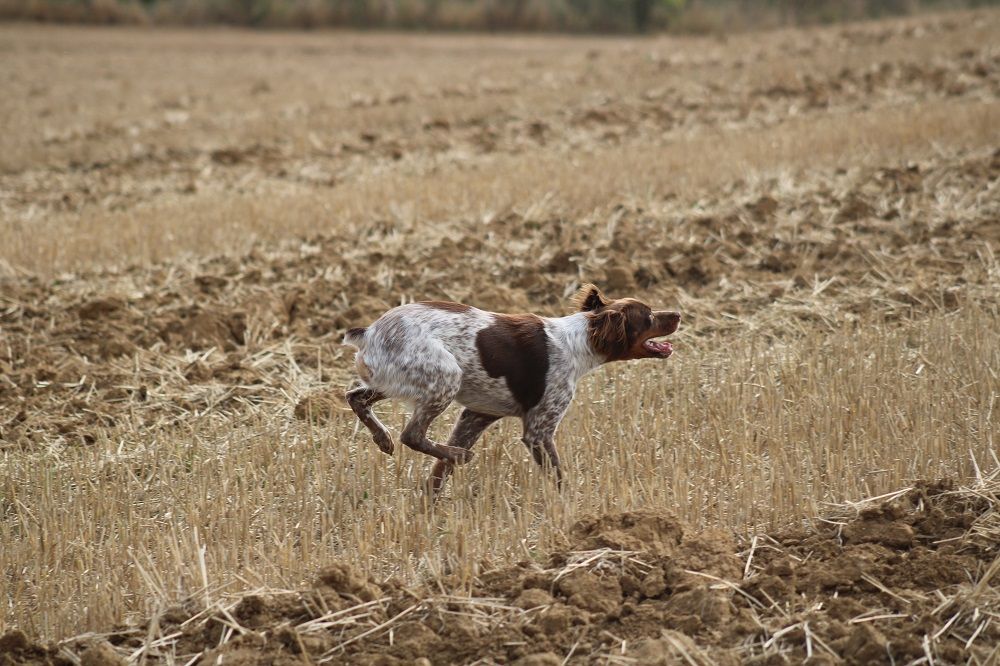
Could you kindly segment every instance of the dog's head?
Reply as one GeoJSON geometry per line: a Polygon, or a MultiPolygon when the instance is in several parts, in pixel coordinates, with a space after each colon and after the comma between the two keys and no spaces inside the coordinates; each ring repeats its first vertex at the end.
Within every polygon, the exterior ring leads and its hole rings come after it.
{"type": "Polygon", "coordinates": [[[677,330],[681,317],[680,313],[672,311],[656,311],[637,299],[629,298],[611,300],[606,298],[597,287],[591,284],[585,284],[580,288],[574,299],[581,311],[586,313],[588,321],[588,336],[593,349],[610,361],[656,358],[666,359],[674,351],[670,342],[657,339],[671,334],[677,330]]]}

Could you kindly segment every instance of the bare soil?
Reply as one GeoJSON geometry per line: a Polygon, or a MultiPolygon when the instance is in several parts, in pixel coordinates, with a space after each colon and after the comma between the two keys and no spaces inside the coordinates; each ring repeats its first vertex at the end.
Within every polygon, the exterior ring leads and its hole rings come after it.
{"type": "Polygon", "coordinates": [[[14,94],[0,108],[11,130],[0,141],[0,231],[9,242],[0,254],[0,447],[24,447],[41,441],[92,442],[96,429],[121,424],[161,424],[209,406],[217,410],[279,398],[291,359],[318,385],[344,372],[343,350],[332,346],[346,327],[367,322],[403,297],[474,301],[479,308],[559,314],[581,278],[598,283],[609,292],[681,307],[693,341],[770,312],[763,334],[780,336],[790,326],[945,307],[980,298],[995,286],[989,249],[1000,245],[1000,203],[992,194],[1000,167],[995,128],[1000,116],[1000,61],[989,39],[1000,31],[998,13],[983,11],[819,30],[791,30],[719,40],[573,40],[346,36],[119,31],[0,26],[11,43],[8,75],[14,94]],[[139,56],[145,39],[184,66],[164,71],[161,59],[139,56]],[[421,58],[428,82],[402,75],[412,57],[421,58]],[[64,89],[54,90],[34,76],[53,67],[64,89]],[[283,345],[291,357],[261,354],[283,345]],[[76,113],[59,100],[73,92],[76,113]]]}
{"type": "Polygon", "coordinates": [[[113,664],[146,645],[146,635],[165,636],[163,643],[146,651],[155,659],[167,645],[178,657],[202,663],[289,664],[307,662],[366,664],[471,663],[551,664],[616,662],[651,664],[827,663],[882,664],[932,657],[940,663],[995,663],[1000,634],[996,575],[1000,574],[996,483],[973,492],[948,482],[921,483],[887,500],[859,504],[810,528],[755,538],[739,545],[726,533],[694,530],[670,514],[652,509],[584,519],[572,528],[566,546],[541,561],[524,561],[513,567],[485,572],[471,589],[450,589],[447,578],[418,588],[366,578],[346,562],[321,570],[312,589],[280,594],[248,595],[221,608],[202,609],[194,602],[165,609],[146,624],[47,648],[14,631],[0,638],[0,660],[6,664],[73,664],[69,654],[82,655],[83,664],[113,664]]]}
{"type": "MultiPolygon", "coordinates": [[[[407,299],[448,299],[499,311],[562,314],[580,281],[684,312],[677,350],[790,345],[819,331],[847,347],[861,327],[885,331],[963,312],[985,312],[995,322],[1000,281],[1000,52],[1000,13],[984,11],[860,25],[712,39],[628,40],[97,30],[0,25],[0,77],[9,93],[0,104],[0,305],[0,470],[80,465],[84,472],[60,491],[101,484],[101,472],[138,488],[127,505],[153,507],[146,523],[118,523],[75,505],[25,506],[23,476],[0,485],[0,528],[22,555],[0,571],[10,594],[0,619],[16,627],[0,636],[0,664],[226,663],[643,663],[1000,663],[1000,525],[996,477],[914,482],[894,497],[839,508],[816,522],[780,515],[802,529],[744,537],[694,526],[661,509],[615,512],[577,521],[557,546],[515,566],[486,562],[419,581],[378,578],[356,562],[329,564],[309,589],[234,593],[213,604],[198,594],[102,632],[53,643],[102,595],[109,597],[98,618],[136,616],[143,586],[106,576],[94,597],[48,619],[47,610],[71,602],[36,590],[82,588],[115,539],[175,529],[155,557],[181,561],[202,504],[173,505],[172,487],[153,498],[149,460],[120,460],[126,447],[165,460],[182,423],[210,421],[228,434],[251,422],[273,439],[351,418],[339,397],[352,365],[341,334],[407,299]],[[99,547],[73,530],[80,515],[110,544],[99,547]],[[42,616],[63,633],[40,637],[22,629],[42,616]]],[[[927,442],[952,471],[994,457],[1000,381],[992,371],[968,394],[956,390],[961,437],[927,442]]],[[[247,570],[282,556],[275,569],[293,578],[300,493],[312,492],[302,480],[322,464],[305,457],[272,494],[287,505],[258,507],[295,526],[279,536],[245,529],[245,543],[282,542],[276,550],[245,548],[247,570]]],[[[786,483],[804,503],[822,498],[831,472],[820,459],[814,477],[786,483]]],[[[765,426],[732,467],[775,464],[765,426]]],[[[327,534],[358,527],[322,513],[335,503],[319,476],[317,514],[327,534]]],[[[867,458],[898,474],[893,442],[913,434],[902,426],[867,458]]],[[[354,489],[370,530],[382,515],[365,490],[354,489]]],[[[992,357],[979,336],[958,344],[982,366],[992,357]]],[[[464,525],[499,511],[474,497],[464,525]]],[[[193,488],[202,477],[184,461],[171,469],[193,488]]],[[[218,456],[237,461],[242,441],[225,441],[218,456]]],[[[135,551],[117,552],[116,570],[135,566],[135,551]]],[[[923,351],[914,344],[912,378],[924,370],[923,351]]]]}
{"type": "Polygon", "coordinates": [[[568,226],[558,217],[535,218],[507,211],[472,231],[439,224],[416,235],[381,223],[339,234],[318,234],[237,256],[223,256],[51,280],[32,277],[5,280],[0,315],[5,344],[0,349],[0,448],[24,448],[57,439],[74,444],[93,443],[98,429],[121,425],[148,427],[167,425],[194,412],[240,410],[302,392],[296,413],[304,417],[310,399],[323,400],[330,382],[342,382],[350,371],[338,342],[346,327],[367,323],[393,305],[389,298],[398,288],[424,299],[466,300],[486,309],[563,314],[568,306],[567,294],[582,274],[614,295],[635,295],[652,303],[679,304],[685,315],[684,331],[692,341],[739,333],[741,317],[756,320],[764,340],[789,336],[789,330],[819,322],[835,325],[988,301],[996,283],[984,248],[1000,246],[1000,203],[988,193],[1000,174],[1000,149],[977,150],[944,158],[831,175],[824,183],[775,196],[748,185],[736,185],[722,201],[697,214],[657,216],[639,207],[619,205],[608,220],[579,220],[568,226]],[[969,207],[939,220],[900,212],[929,210],[943,196],[967,202],[969,207]],[[308,373],[315,390],[286,383],[291,363],[308,373]],[[818,290],[817,274],[832,282],[818,290]]]}

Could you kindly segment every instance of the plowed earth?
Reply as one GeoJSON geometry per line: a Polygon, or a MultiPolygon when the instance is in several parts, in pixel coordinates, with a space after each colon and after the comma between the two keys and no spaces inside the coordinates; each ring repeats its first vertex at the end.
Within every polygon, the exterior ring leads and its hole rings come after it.
{"type": "Polygon", "coordinates": [[[71,655],[82,655],[83,664],[118,664],[123,657],[172,658],[187,663],[296,664],[306,662],[369,664],[460,663],[512,663],[537,666],[575,662],[657,664],[826,663],[869,664],[907,663],[931,657],[941,663],[995,663],[1000,642],[1000,599],[995,590],[1000,569],[998,485],[994,482],[966,490],[942,482],[922,483],[887,500],[866,502],[811,529],[761,536],[739,546],[728,534],[693,530],[668,513],[646,510],[582,520],[572,528],[565,548],[552,553],[544,564],[529,561],[483,574],[473,590],[451,593],[446,579],[421,588],[367,579],[346,563],[322,570],[313,589],[272,595],[250,595],[207,610],[192,603],[168,608],[143,625],[46,648],[13,631],[0,638],[0,663],[74,665],[71,655]],[[148,636],[163,637],[149,648],[148,636]]]}
{"type": "MultiPolygon", "coordinates": [[[[1000,239],[1000,13],[985,11],[715,40],[628,40],[119,31],[0,26],[3,134],[0,141],[0,460],[101,446],[113,451],[125,432],[143,438],[197,417],[229,427],[246,418],[301,420],[344,407],[335,399],[350,371],[350,356],[338,343],[346,327],[365,324],[403,299],[449,299],[499,311],[562,314],[580,281],[684,311],[678,348],[792,341],[812,331],[839,332],[972,308],[996,309],[1000,239]]],[[[13,629],[0,637],[0,664],[223,663],[641,663],[1000,663],[1000,525],[996,479],[915,484],[893,497],[846,507],[805,529],[746,539],[695,528],[660,510],[610,514],[577,522],[561,545],[535,560],[482,572],[471,586],[444,577],[424,583],[370,578],[344,563],[324,569],[311,589],[234,596],[206,607],[195,598],[138,622],[53,645],[13,629]]],[[[8,534],[47,533],[9,483],[0,505],[8,534]]],[[[18,619],[60,599],[6,602],[18,619]]],[[[35,569],[23,561],[0,572],[10,589],[35,569]]],[[[76,611],[52,622],[65,629],[76,611]]]]}
{"type": "Polygon", "coordinates": [[[738,331],[740,318],[754,317],[766,336],[782,336],[809,323],[834,326],[863,317],[888,316],[935,307],[955,308],[962,301],[988,300],[997,283],[990,272],[989,248],[1000,247],[1000,199],[988,195],[1000,174],[1000,153],[991,149],[921,163],[832,176],[822,187],[762,195],[754,188],[738,187],[729,198],[696,215],[658,217],[623,205],[612,214],[613,234],[602,221],[565,226],[559,218],[535,220],[512,211],[487,222],[476,231],[459,236],[445,224],[415,235],[391,229],[364,229],[351,233],[311,236],[294,243],[237,256],[90,275],[82,280],[7,279],[0,297],[4,344],[0,349],[0,446],[18,448],[56,440],[77,443],[93,442],[96,429],[123,424],[151,426],[209,411],[220,413],[265,404],[286,403],[288,393],[306,399],[345,373],[344,350],[335,345],[346,326],[368,322],[393,305],[387,296],[400,290],[427,299],[473,300],[484,309],[565,313],[568,293],[583,275],[615,294],[634,294],[654,302],[679,303],[692,337],[738,331]],[[899,214],[933,207],[942,197],[965,201],[969,208],[939,220],[899,214]],[[457,252],[463,257],[462,281],[446,283],[457,252]],[[816,284],[815,275],[829,276],[830,284],[816,284]]]}
{"type": "MultiPolygon", "coordinates": [[[[999,32],[996,12],[737,38],[740,42],[496,41],[478,67],[510,66],[506,85],[456,66],[455,56],[476,45],[466,38],[405,45],[385,56],[395,63],[417,48],[443,89],[392,76],[405,93],[378,93],[359,75],[374,65],[360,58],[358,76],[316,69],[359,90],[346,98],[303,91],[299,77],[281,77],[274,49],[302,71],[373,48],[357,36],[340,43],[304,35],[298,51],[289,37],[263,36],[245,43],[264,80],[240,72],[191,97],[192,82],[152,60],[134,59],[136,40],[149,38],[194,68],[216,58],[220,73],[234,68],[234,35],[194,41],[187,33],[80,32],[50,35],[33,27],[0,27],[9,34],[11,95],[1,108],[15,130],[6,135],[0,201],[7,247],[0,307],[0,447],[93,441],[96,430],[114,425],[168,423],[193,412],[223,411],[306,396],[345,370],[337,340],[346,327],[369,321],[402,298],[473,300],[480,308],[560,314],[579,279],[593,280],[610,292],[682,307],[692,338],[741,327],[751,315],[766,336],[813,323],[834,327],[861,316],[956,306],[964,296],[976,300],[994,288],[992,249],[1000,245],[1000,200],[995,195],[1000,149],[981,135],[999,119],[1000,57],[989,37],[999,32]],[[553,200],[554,190],[527,206],[505,205],[421,223],[386,210],[344,208],[330,231],[310,232],[341,200],[323,194],[369,186],[387,173],[432,187],[465,171],[516,181],[519,161],[498,176],[498,151],[516,160],[575,160],[594,154],[599,173],[578,176],[602,181],[599,146],[621,144],[629,154],[680,154],[667,184],[704,171],[702,186],[686,191],[668,186],[651,199],[603,200],[596,210],[553,200]],[[829,142],[878,140],[836,136],[842,124],[869,123],[860,113],[897,114],[906,131],[874,128],[895,143],[925,138],[936,150],[873,146],[858,166],[809,169],[792,178],[804,155],[748,174],[749,166],[703,165],[698,128],[731,134],[708,135],[739,154],[741,135],[807,123],[769,140],[814,142],[835,123],[829,142]],[[47,57],[57,64],[82,113],[70,114],[53,91],[29,76],[47,57]],[[242,200],[269,201],[319,201],[323,208],[294,219],[280,211],[245,210],[242,200]],[[112,95],[98,95],[69,76],[86,66],[100,70],[112,95]],[[224,111],[236,94],[255,111],[239,116],[224,111]],[[936,126],[950,114],[971,137],[945,137],[956,129],[936,126]],[[243,229],[233,215],[280,219],[243,229]],[[234,211],[222,222],[205,214],[205,206],[234,211]],[[144,99],[130,91],[149,82],[157,82],[144,99]],[[537,91],[537,69],[545,70],[546,96],[537,91]],[[383,105],[393,109],[384,119],[369,112],[383,105]],[[309,103],[290,111],[295,94],[309,103]],[[223,225],[226,237],[204,237],[223,225]],[[144,258],[174,257],[149,266],[144,258]]],[[[577,190],[559,177],[551,187],[577,190]]],[[[367,202],[381,193],[360,189],[367,202]]]]}

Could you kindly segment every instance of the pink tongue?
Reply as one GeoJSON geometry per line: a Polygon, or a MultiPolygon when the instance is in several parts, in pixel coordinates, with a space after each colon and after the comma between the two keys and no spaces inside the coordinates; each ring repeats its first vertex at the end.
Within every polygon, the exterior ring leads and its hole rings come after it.
{"type": "Polygon", "coordinates": [[[649,346],[659,353],[667,354],[671,354],[673,350],[672,344],[668,341],[650,341],[649,346]]]}

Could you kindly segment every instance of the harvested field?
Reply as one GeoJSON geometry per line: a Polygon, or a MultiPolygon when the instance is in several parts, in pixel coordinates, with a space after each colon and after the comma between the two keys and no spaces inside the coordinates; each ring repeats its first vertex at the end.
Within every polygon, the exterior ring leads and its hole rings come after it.
{"type": "MultiPolygon", "coordinates": [[[[1000,12],[980,11],[827,28],[747,34],[724,39],[512,37],[70,28],[0,25],[0,119],[0,319],[0,663],[217,662],[217,658],[265,662],[436,663],[785,663],[999,663],[1000,629],[998,488],[1000,411],[1000,12]],[[674,358],[601,368],[585,381],[557,438],[568,476],[561,494],[531,464],[515,422],[490,430],[433,511],[423,505],[420,489],[430,461],[408,450],[381,455],[340,398],[353,364],[340,336],[402,301],[450,298],[494,310],[563,314],[582,280],[685,313],[674,358]]],[[[388,404],[377,411],[397,434],[406,412],[388,404]]],[[[445,436],[454,410],[434,425],[445,436]]]]}
{"type": "Polygon", "coordinates": [[[525,560],[513,566],[483,572],[468,593],[454,594],[447,586],[461,583],[447,577],[422,586],[406,586],[396,579],[374,580],[346,562],[322,568],[309,590],[245,594],[208,605],[194,601],[162,608],[145,625],[69,641],[59,650],[30,643],[23,634],[7,634],[17,663],[57,661],[74,652],[103,663],[143,654],[175,660],[197,655],[203,663],[414,663],[431,655],[435,663],[481,663],[560,664],[566,656],[585,662],[658,664],[821,663],[888,663],[887,655],[915,662],[933,655],[942,663],[995,663],[999,633],[993,623],[1000,608],[995,592],[1000,518],[996,477],[968,487],[922,483],[878,499],[839,507],[836,518],[811,531],[792,530],[738,544],[728,532],[694,530],[670,513],[646,509],[580,521],[571,528],[564,544],[541,562],[525,560]]]}

